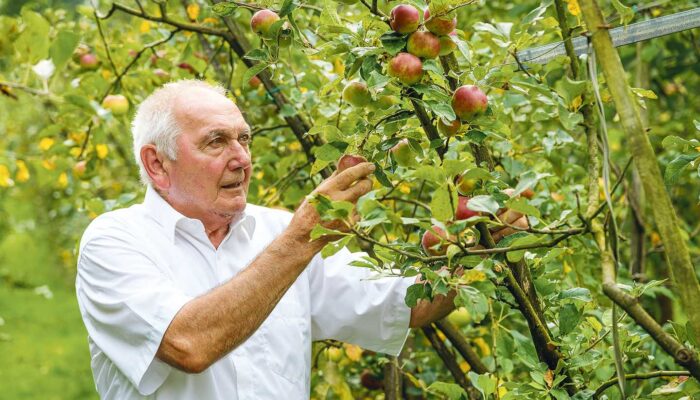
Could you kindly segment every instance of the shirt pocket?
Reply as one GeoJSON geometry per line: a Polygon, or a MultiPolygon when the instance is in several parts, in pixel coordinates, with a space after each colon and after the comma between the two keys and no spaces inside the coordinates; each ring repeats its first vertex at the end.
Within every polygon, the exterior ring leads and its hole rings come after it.
{"type": "Polygon", "coordinates": [[[265,362],[271,371],[291,382],[302,385],[308,369],[306,353],[310,351],[310,329],[308,317],[304,315],[302,304],[298,300],[295,293],[290,290],[283,298],[264,323],[261,328],[265,344],[265,362]]]}

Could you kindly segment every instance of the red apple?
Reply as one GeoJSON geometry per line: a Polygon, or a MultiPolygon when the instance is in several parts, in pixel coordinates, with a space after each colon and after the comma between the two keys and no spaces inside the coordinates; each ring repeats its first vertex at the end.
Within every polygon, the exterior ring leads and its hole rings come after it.
{"type": "Polygon", "coordinates": [[[129,108],[129,103],[126,97],[120,94],[114,95],[109,95],[105,97],[102,103],[102,107],[111,111],[113,115],[121,115],[126,114],[129,108]]]}
{"type": "Polygon", "coordinates": [[[396,6],[391,10],[390,17],[390,25],[393,30],[399,33],[404,34],[410,33],[416,31],[420,24],[420,11],[412,5],[402,4],[396,6]]]}
{"type": "Polygon", "coordinates": [[[450,18],[448,15],[442,15],[436,18],[430,19],[430,12],[427,8],[424,13],[425,28],[436,35],[446,35],[453,31],[456,27],[457,22],[457,18],[455,17],[450,18]]]}
{"type": "Polygon", "coordinates": [[[478,216],[481,214],[468,208],[468,203],[471,197],[465,196],[459,196],[457,209],[454,217],[458,220],[462,220],[467,219],[471,217],[478,216]]]}
{"type": "Polygon", "coordinates": [[[99,61],[95,55],[91,53],[87,53],[80,56],[79,63],[82,68],[88,70],[93,70],[97,68],[99,64],[99,61]]]}
{"type": "Polygon", "coordinates": [[[455,92],[452,98],[452,108],[459,119],[464,120],[468,120],[472,118],[477,114],[485,112],[488,106],[488,100],[486,95],[477,86],[471,85],[465,85],[458,88],[455,92]]]}
{"type": "Polygon", "coordinates": [[[80,62],[80,58],[84,55],[90,53],[90,48],[86,45],[82,43],[81,43],[77,45],[72,54],[72,60],[78,63],[80,62]]]}
{"type": "Polygon", "coordinates": [[[249,85],[254,88],[258,88],[262,83],[262,82],[258,76],[254,76],[249,79],[249,85]]]}
{"type": "Polygon", "coordinates": [[[395,145],[389,150],[393,155],[398,164],[402,166],[410,166],[416,163],[415,156],[411,150],[408,139],[404,138],[395,145]]]}
{"type": "Polygon", "coordinates": [[[440,52],[440,42],[439,38],[430,32],[419,31],[411,34],[409,37],[407,44],[407,48],[408,52],[418,57],[429,58],[437,58],[440,52]]]}
{"type": "Polygon", "coordinates": [[[447,137],[451,137],[457,135],[462,125],[459,119],[456,119],[449,124],[445,124],[441,117],[437,123],[438,131],[447,137]]]}
{"type": "Polygon", "coordinates": [[[422,63],[419,58],[411,54],[402,52],[390,60],[387,70],[389,75],[396,78],[404,84],[409,85],[415,84],[421,80],[423,74],[422,69],[422,63]]]}
{"type": "Polygon", "coordinates": [[[261,35],[266,37],[270,37],[272,32],[270,32],[271,26],[281,18],[276,13],[272,11],[267,9],[263,9],[256,12],[252,17],[250,21],[251,28],[256,34],[261,35]]]}
{"type": "Polygon", "coordinates": [[[346,169],[368,161],[364,157],[356,155],[347,154],[342,156],[338,162],[337,167],[338,171],[342,171],[346,169]]]}
{"type": "Polygon", "coordinates": [[[451,54],[455,49],[456,51],[457,46],[452,37],[457,35],[453,32],[451,35],[444,36],[439,37],[439,43],[440,47],[439,56],[443,56],[451,54]]]}
{"type": "Polygon", "coordinates": [[[448,237],[447,233],[440,227],[436,225],[432,225],[432,230],[428,230],[422,235],[421,244],[424,250],[428,255],[435,256],[445,255],[446,254],[449,243],[446,241],[448,237]]]}
{"type": "Polygon", "coordinates": [[[350,82],[344,89],[342,93],[343,100],[352,105],[359,108],[367,106],[372,100],[370,92],[366,84],[365,83],[356,81],[357,82],[350,82]]]}

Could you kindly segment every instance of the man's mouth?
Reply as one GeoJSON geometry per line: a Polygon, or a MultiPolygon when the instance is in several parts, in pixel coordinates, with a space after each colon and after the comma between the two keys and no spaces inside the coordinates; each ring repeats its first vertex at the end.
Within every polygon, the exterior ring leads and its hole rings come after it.
{"type": "Polygon", "coordinates": [[[223,185],[222,188],[227,189],[232,189],[237,188],[241,186],[242,182],[237,182],[226,185],[223,185]]]}

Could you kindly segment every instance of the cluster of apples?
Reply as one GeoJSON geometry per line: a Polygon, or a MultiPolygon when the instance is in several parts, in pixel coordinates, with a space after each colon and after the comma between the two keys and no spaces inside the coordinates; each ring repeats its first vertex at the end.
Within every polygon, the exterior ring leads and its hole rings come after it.
{"type": "Polygon", "coordinates": [[[423,15],[425,21],[424,26],[427,30],[418,30],[421,25],[421,13],[416,7],[406,4],[401,4],[394,7],[390,14],[390,27],[399,34],[409,34],[406,47],[407,52],[401,52],[390,60],[387,69],[389,75],[396,78],[406,85],[412,85],[419,82],[423,75],[423,67],[421,59],[434,59],[441,55],[448,55],[457,47],[449,35],[454,35],[457,22],[456,17],[442,16],[430,17],[430,12],[426,9],[423,15]]]}
{"type": "Polygon", "coordinates": [[[276,40],[278,47],[287,47],[292,43],[293,35],[290,25],[286,22],[278,29],[273,29],[273,25],[281,19],[276,12],[268,9],[263,9],[255,12],[250,21],[250,24],[252,31],[260,36],[264,39],[271,40],[276,40]]]}
{"type": "MultiPolygon", "coordinates": [[[[421,240],[421,244],[426,254],[433,256],[438,256],[445,255],[450,242],[454,242],[456,238],[447,232],[441,227],[437,225],[433,225],[430,229],[424,232],[421,240]]],[[[455,221],[465,220],[480,215],[480,213],[469,208],[468,207],[471,196],[458,195],[458,203],[455,212],[455,221]]],[[[459,186],[463,184],[461,181],[458,185],[459,186]]],[[[464,180],[462,177],[460,180],[464,180]]]]}

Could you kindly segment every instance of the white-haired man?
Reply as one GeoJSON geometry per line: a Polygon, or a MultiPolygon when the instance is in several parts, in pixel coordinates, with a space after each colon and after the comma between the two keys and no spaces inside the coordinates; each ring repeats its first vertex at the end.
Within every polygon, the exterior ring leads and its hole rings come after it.
{"type": "MultiPolygon", "coordinates": [[[[144,203],[101,215],[90,224],[81,239],[76,286],[81,313],[88,331],[94,379],[100,396],[107,399],[305,399],[310,393],[310,341],[329,338],[351,342],[376,351],[398,354],[410,328],[443,316],[453,308],[450,300],[426,303],[412,310],[404,305],[405,288],[414,281],[407,279],[363,280],[367,275],[366,269],[347,266],[354,258],[347,250],[325,260],[316,255],[327,241],[309,240],[310,230],[321,221],[314,207],[305,202],[292,214],[245,203],[251,175],[250,128],[233,102],[226,98],[222,89],[197,81],[180,81],[164,85],[141,104],[133,121],[134,151],[147,192],[144,203]]],[[[334,199],[354,202],[371,189],[372,163],[363,163],[334,174],[315,190],[334,199]]]]}
{"type": "MultiPolygon", "coordinates": [[[[78,302],[87,331],[96,388],[103,399],[306,399],[310,392],[311,341],[330,338],[350,342],[375,351],[398,354],[411,327],[418,327],[444,316],[453,308],[452,295],[409,309],[404,303],[405,288],[414,280],[390,278],[366,281],[367,269],[348,266],[355,256],[344,250],[325,260],[316,255],[328,240],[309,240],[311,229],[321,221],[314,207],[304,201],[294,214],[245,203],[251,175],[250,129],[236,106],[224,94],[223,89],[198,81],[177,81],[158,89],[139,106],[133,122],[134,152],[147,193],[143,204],[103,214],[92,222],[81,239],[76,284],[78,302]]],[[[314,190],[336,200],[355,201],[371,189],[372,163],[362,163],[330,176],[314,190]]]]}

